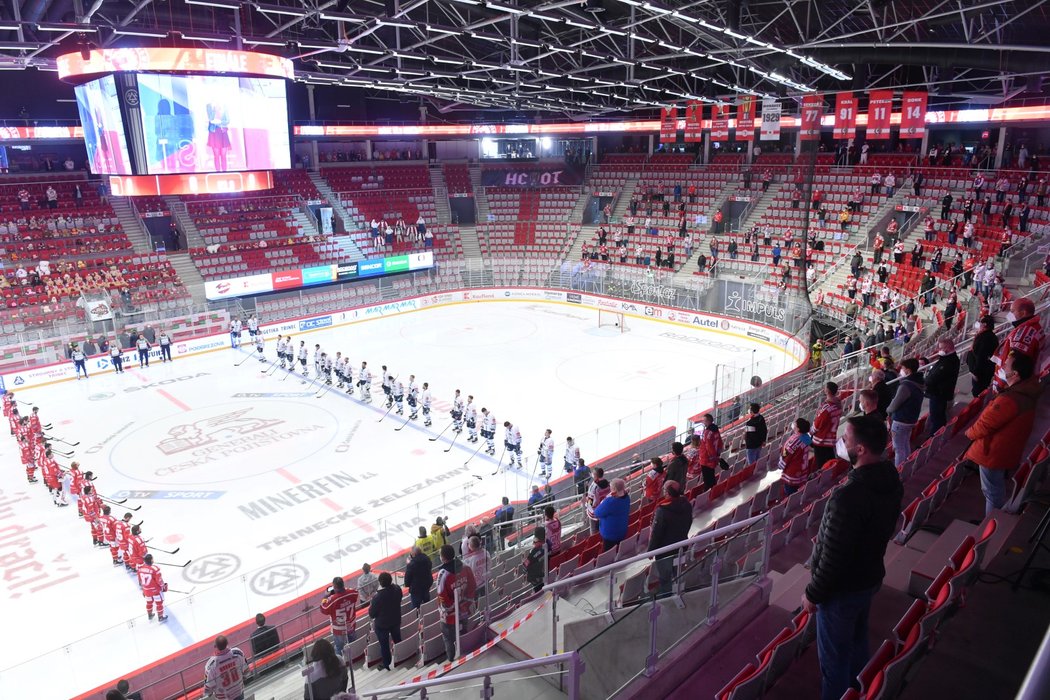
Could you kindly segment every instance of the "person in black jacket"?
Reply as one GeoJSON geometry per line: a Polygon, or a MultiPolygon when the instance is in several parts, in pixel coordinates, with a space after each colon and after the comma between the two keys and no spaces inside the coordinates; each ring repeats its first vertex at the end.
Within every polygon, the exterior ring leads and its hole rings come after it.
{"type": "Polygon", "coordinates": [[[384,572],[379,575],[378,580],[380,588],[370,602],[368,612],[369,616],[373,621],[373,625],[380,648],[382,661],[382,669],[391,670],[392,655],[391,650],[391,638],[395,644],[401,642],[401,603],[403,595],[400,587],[393,585],[391,573],[384,572]]]}
{"type": "Polygon", "coordinates": [[[303,673],[307,680],[303,695],[304,700],[329,700],[335,695],[343,692],[348,686],[348,675],[347,668],[337,654],[331,642],[326,638],[319,638],[311,648],[310,657],[310,664],[303,673]]]}
{"type": "Polygon", "coordinates": [[[977,397],[990,385],[995,371],[995,366],[991,359],[995,354],[999,344],[999,339],[994,331],[995,322],[993,316],[987,315],[980,320],[980,330],[974,339],[971,350],[967,357],[967,367],[973,375],[972,386],[972,396],[977,397]]]}
{"type": "MultiPolygon", "coordinates": [[[[693,518],[691,503],[681,495],[681,485],[674,481],[665,481],[663,487],[664,497],[655,509],[649,543],[648,551],[652,551],[687,539],[693,518]]],[[[659,595],[670,594],[675,573],[674,566],[674,558],[677,552],[669,552],[659,556],[655,561],[659,582],[659,595]]]]}
{"type": "Polygon", "coordinates": [[[894,532],[901,508],[903,488],[895,465],[884,458],[887,441],[886,424],[868,417],[852,417],[847,420],[842,445],[853,466],[844,485],[833,492],[823,514],[811,561],[811,579],[802,597],[803,608],[817,616],[817,641],[822,680],[822,700],[836,700],[842,696],[869,659],[868,617],[872,601],[885,575],[883,560],[888,542],[894,532]]]}
{"type": "Polygon", "coordinates": [[[873,369],[870,374],[869,379],[870,388],[878,394],[878,412],[884,416],[888,416],[887,409],[894,397],[896,392],[896,388],[888,384],[885,370],[879,369],[873,369]]]}
{"type": "Polygon", "coordinates": [[[949,337],[941,337],[936,344],[938,356],[935,362],[925,375],[926,395],[928,402],[929,412],[927,423],[931,436],[947,423],[947,410],[954,397],[960,366],[960,360],[955,350],[954,342],[949,337]]]}
{"type": "Polygon", "coordinates": [[[431,559],[417,547],[413,545],[410,557],[405,569],[404,578],[404,585],[408,588],[413,609],[419,609],[422,605],[430,600],[430,590],[434,582],[431,559]]]}
{"type": "Polygon", "coordinates": [[[761,451],[768,437],[768,431],[765,419],[760,412],[760,405],[756,403],[750,403],[750,416],[745,425],[744,445],[746,450],[747,464],[756,464],[761,455],[761,451]]]}
{"type": "Polygon", "coordinates": [[[266,624],[266,618],[262,613],[258,613],[255,617],[257,627],[252,633],[250,637],[250,642],[252,650],[253,660],[258,664],[259,658],[268,652],[273,651],[280,645],[279,633],[275,627],[266,624]]]}
{"type": "Polygon", "coordinates": [[[688,461],[684,455],[684,445],[677,441],[672,444],[671,449],[673,457],[669,464],[665,465],[665,481],[675,481],[680,484],[686,484],[688,461]]]}

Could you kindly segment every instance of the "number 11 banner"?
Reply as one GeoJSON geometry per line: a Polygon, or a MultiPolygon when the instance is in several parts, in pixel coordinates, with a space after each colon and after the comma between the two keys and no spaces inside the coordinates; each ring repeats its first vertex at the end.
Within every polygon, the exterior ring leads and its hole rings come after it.
{"type": "Polygon", "coordinates": [[[922,138],[925,134],[925,120],[928,96],[926,92],[907,92],[903,92],[900,132],[900,138],[922,138]]]}
{"type": "Polygon", "coordinates": [[[852,139],[855,137],[856,125],[856,111],[857,101],[853,93],[838,93],[836,101],[836,107],[834,119],[833,137],[837,139],[852,139]]]}
{"type": "Polygon", "coordinates": [[[893,102],[893,91],[870,91],[868,98],[868,120],[866,130],[866,140],[886,140],[890,138],[890,127],[893,102]]]}

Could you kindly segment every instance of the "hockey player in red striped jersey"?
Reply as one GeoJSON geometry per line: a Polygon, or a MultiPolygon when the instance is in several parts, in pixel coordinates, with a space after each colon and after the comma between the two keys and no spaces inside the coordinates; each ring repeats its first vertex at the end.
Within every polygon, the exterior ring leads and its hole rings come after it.
{"type": "Polygon", "coordinates": [[[116,525],[118,521],[111,513],[111,506],[104,505],[99,519],[104,547],[108,545],[114,565],[118,565],[116,541],[116,525]]]}
{"type": "Polygon", "coordinates": [[[99,519],[101,512],[101,502],[97,494],[91,485],[84,485],[81,500],[83,506],[84,516],[90,527],[94,546],[104,546],[102,539],[102,529],[99,519]]]}
{"type": "Polygon", "coordinates": [[[39,417],[39,407],[34,406],[29,417],[29,426],[31,431],[36,434],[42,434],[42,428],[39,417]]]}
{"type": "Polygon", "coordinates": [[[28,483],[34,483],[38,480],[35,477],[36,466],[33,454],[32,446],[27,437],[23,436],[19,441],[21,460],[25,468],[28,483]]]}
{"type": "Polygon", "coordinates": [[[114,546],[111,546],[111,553],[113,557],[114,566],[124,563],[125,567],[130,569],[128,551],[131,532],[131,526],[130,521],[132,517],[132,513],[128,512],[123,517],[123,519],[116,522],[115,527],[115,535],[114,546]]]}
{"type": "Polygon", "coordinates": [[[147,552],[147,548],[144,540],[141,535],[141,525],[134,525],[131,528],[128,544],[127,556],[125,562],[129,570],[134,571],[141,565],[147,552]]]}
{"type": "Polygon", "coordinates": [[[152,620],[154,616],[154,605],[156,605],[156,612],[158,621],[163,622],[168,619],[164,612],[164,594],[168,589],[167,584],[163,581],[162,572],[153,562],[152,554],[146,553],[143,557],[142,563],[138,565],[136,571],[139,584],[146,602],[146,607],[148,619],[152,620]]]}

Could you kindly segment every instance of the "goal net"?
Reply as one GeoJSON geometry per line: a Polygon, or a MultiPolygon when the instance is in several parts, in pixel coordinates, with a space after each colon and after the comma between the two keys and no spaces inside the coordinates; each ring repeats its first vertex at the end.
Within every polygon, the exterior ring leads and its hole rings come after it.
{"type": "Polygon", "coordinates": [[[621,332],[626,332],[628,329],[625,323],[625,317],[623,313],[609,310],[598,309],[598,324],[599,328],[607,327],[617,329],[621,332]]]}

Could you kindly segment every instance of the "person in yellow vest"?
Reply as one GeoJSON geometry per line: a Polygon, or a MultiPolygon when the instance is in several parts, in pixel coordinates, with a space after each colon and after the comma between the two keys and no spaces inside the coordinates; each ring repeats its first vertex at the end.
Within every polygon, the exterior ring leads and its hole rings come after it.
{"type": "Polygon", "coordinates": [[[811,347],[811,362],[813,367],[819,367],[822,363],[823,345],[822,340],[818,338],[811,347]]]}

